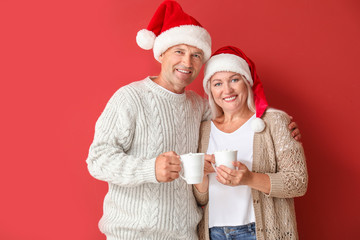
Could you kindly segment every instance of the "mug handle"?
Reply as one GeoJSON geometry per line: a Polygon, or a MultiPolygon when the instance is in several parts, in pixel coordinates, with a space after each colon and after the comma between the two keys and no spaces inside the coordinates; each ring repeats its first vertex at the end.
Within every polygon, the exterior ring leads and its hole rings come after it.
{"type": "Polygon", "coordinates": [[[187,182],[187,180],[183,175],[179,173],[179,176],[184,180],[187,182]]]}
{"type": "MultiPolygon", "coordinates": [[[[211,164],[217,174],[216,165],[212,163],[211,163],[211,164]]],[[[236,170],[238,170],[237,166],[235,169],[236,170]]],[[[237,160],[233,161],[236,162],[237,162],[237,160]]]]}
{"type": "MultiPolygon", "coordinates": [[[[179,172],[179,176],[184,180],[187,182],[186,178],[179,172]]],[[[181,158],[180,156],[181,165],[182,169],[184,169],[183,164],[182,160],[181,162],[181,158]]]]}
{"type": "Polygon", "coordinates": [[[186,181],[187,181],[185,177],[179,172],[179,176],[186,181]]]}
{"type": "Polygon", "coordinates": [[[211,163],[211,164],[217,174],[216,165],[212,163],[211,163]]]}

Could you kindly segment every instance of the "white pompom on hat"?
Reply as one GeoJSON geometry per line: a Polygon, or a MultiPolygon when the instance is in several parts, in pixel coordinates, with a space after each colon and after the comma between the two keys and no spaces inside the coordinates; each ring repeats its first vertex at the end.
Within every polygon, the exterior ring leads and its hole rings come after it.
{"type": "Polygon", "coordinates": [[[201,25],[197,20],[184,12],[179,4],[175,1],[165,0],[158,8],[151,20],[147,28],[141,30],[137,33],[136,40],[138,46],[146,50],[153,49],[154,56],[157,61],[159,61],[159,56],[169,48],[176,45],[185,44],[196,47],[202,50],[204,54],[204,62],[210,58],[211,54],[211,38],[209,34],[201,25]]]}
{"type": "Polygon", "coordinates": [[[153,32],[146,29],[143,29],[139,31],[138,32],[136,37],[136,41],[138,45],[139,46],[143,49],[148,50],[152,49],[153,47],[156,36],[153,32]]]}
{"type": "Polygon", "coordinates": [[[231,46],[226,46],[217,50],[211,57],[205,66],[204,75],[203,86],[207,94],[211,97],[211,93],[207,92],[207,84],[210,79],[216,72],[220,72],[224,71],[233,72],[240,74],[246,78],[252,88],[254,94],[254,98],[256,111],[256,118],[252,121],[251,126],[254,132],[262,132],[265,128],[265,123],[261,118],[266,110],[268,106],[265,96],[263,87],[261,82],[256,72],[255,64],[239,49],[235,47],[231,46]]]}

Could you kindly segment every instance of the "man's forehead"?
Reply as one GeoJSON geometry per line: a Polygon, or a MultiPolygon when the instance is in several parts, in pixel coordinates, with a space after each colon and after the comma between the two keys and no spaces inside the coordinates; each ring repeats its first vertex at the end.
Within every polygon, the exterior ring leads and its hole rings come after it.
{"type": "Polygon", "coordinates": [[[176,49],[187,50],[187,49],[193,52],[199,53],[203,54],[203,51],[200,49],[194,46],[189,45],[185,44],[180,44],[176,45],[168,49],[176,49]]]}

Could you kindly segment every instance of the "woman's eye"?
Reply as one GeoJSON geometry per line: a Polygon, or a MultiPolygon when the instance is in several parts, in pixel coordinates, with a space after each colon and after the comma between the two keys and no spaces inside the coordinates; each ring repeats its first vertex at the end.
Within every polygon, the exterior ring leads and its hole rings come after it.
{"type": "Polygon", "coordinates": [[[222,84],[220,83],[215,83],[214,86],[220,86],[222,84]]]}
{"type": "Polygon", "coordinates": [[[232,79],[232,82],[238,82],[240,80],[238,79],[232,79]]]}

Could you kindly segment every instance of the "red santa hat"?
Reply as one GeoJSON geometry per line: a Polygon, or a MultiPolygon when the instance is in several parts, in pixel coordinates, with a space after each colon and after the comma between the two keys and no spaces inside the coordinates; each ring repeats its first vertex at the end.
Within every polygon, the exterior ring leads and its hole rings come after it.
{"type": "Polygon", "coordinates": [[[185,13],[177,2],[165,0],[158,8],[150,22],[147,29],[143,29],[138,32],[136,38],[137,44],[142,48],[146,50],[153,49],[155,59],[159,61],[159,56],[169,48],[176,45],[185,44],[196,47],[202,50],[204,54],[204,62],[208,60],[211,55],[211,38],[209,34],[196,19],[185,13]]]}
{"type": "Polygon", "coordinates": [[[217,50],[211,57],[205,66],[204,75],[203,85],[205,90],[207,94],[211,97],[211,93],[208,92],[207,84],[211,77],[217,72],[226,71],[230,72],[234,72],[240,74],[246,78],[252,88],[254,94],[254,98],[256,111],[256,118],[252,123],[252,129],[256,132],[262,132],[265,127],[265,123],[261,118],[265,111],[268,106],[265,96],[263,87],[261,82],[256,72],[255,65],[252,60],[247,57],[241,50],[235,47],[231,46],[226,46],[217,50]]]}

